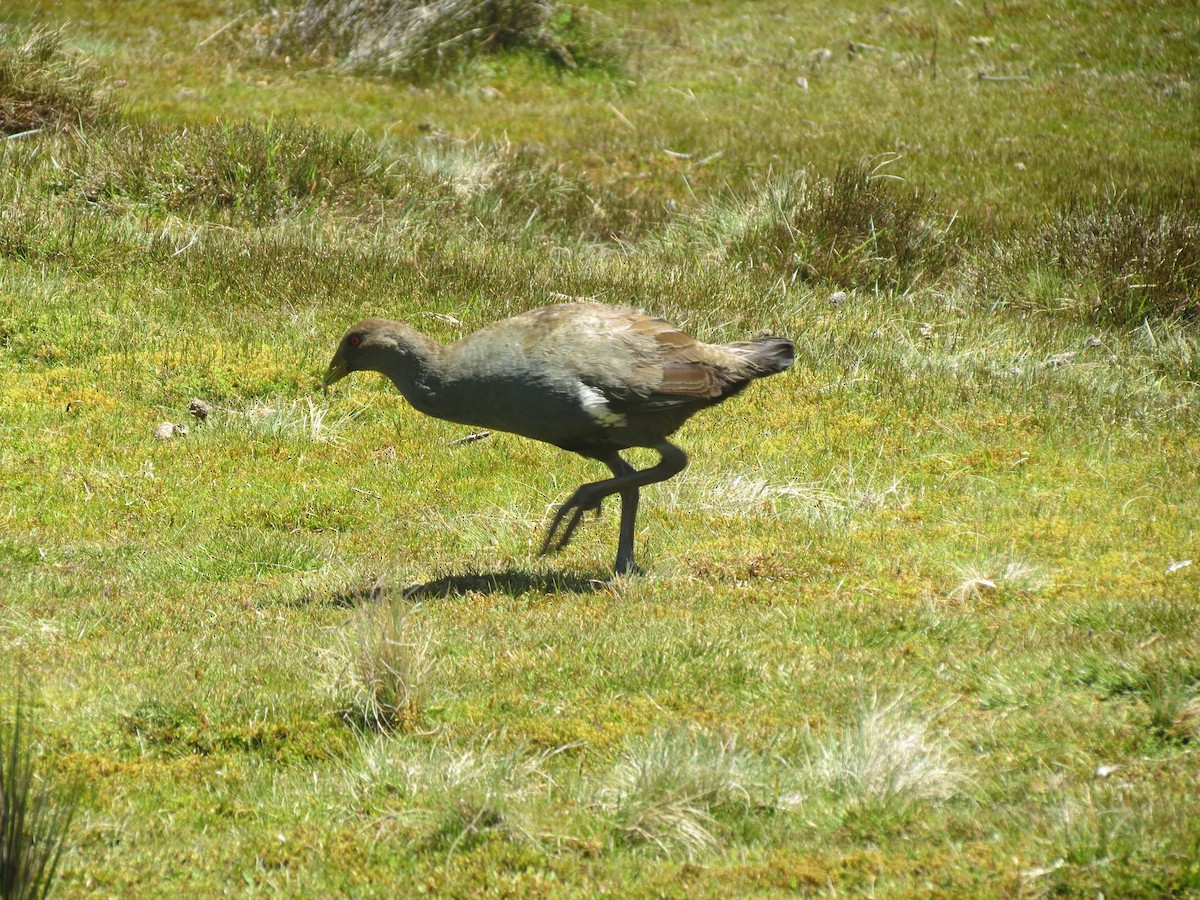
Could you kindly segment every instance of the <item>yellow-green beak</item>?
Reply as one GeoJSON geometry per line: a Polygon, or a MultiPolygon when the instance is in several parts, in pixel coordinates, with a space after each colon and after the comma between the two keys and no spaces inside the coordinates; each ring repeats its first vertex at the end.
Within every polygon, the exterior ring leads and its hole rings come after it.
{"type": "Polygon", "coordinates": [[[329,386],[346,377],[350,372],[345,361],[340,353],[336,353],[331,361],[323,380],[323,390],[327,391],[329,386]]]}

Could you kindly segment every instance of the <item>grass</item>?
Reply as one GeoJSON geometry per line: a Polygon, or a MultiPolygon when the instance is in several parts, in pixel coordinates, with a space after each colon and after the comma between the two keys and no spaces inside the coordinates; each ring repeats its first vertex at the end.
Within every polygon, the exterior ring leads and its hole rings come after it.
{"type": "Polygon", "coordinates": [[[56,792],[46,781],[35,762],[35,751],[29,731],[32,714],[22,676],[18,675],[16,694],[10,719],[7,715],[0,732],[0,890],[5,898],[41,898],[49,896],[54,885],[59,863],[76,809],[74,792],[56,792]]]}
{"type": "Polygon", "coordinates": [[[466,66],[481,55],[518,50],[529,52],[565,69],[613,63],[618,55],[613,40],[598,29],[594,14],[583,8],[532,0],[436,0],[426,3],[411,2],[367,4],[338,0],[307,0],[261,21],[255,30],[270,56],[314,60],[331,59],[338,69],[367,74],[379,74],[417,81],[435,79],[466,66]]]}
{"type": "Polygon", "coordinates": [[[656,732],[626,748],[598,791],[598,804],[611,820],[614,833],[623,843],[648,844],[661,853],[692,857],[707,855],[722,845],[716,814],[729,808],[746,813],[769,789],[761,762],[737,747],[735,738],[719,738],[709,734],[678,732],[656,732]]]}
{"type": "Polygon", "coordinates": [[[913,717],[899,701],[884,703],[874,698],[860,709],[853,724],[844,728],[841,733],[828,735],[816,748],[809,766],[809,781],[842,797],[844,803],[885,808],[899,806],[914,800],[944,801],[957,795],[967,777],[944,740],[932,734],[928,718],[913,717]]]}
{"type": "Polygon", "coordinates": [[[60,30],[37,28],[27,31],[0,25],[0,134],[9,140],[56,129],[88,126],[111,115],[112,111],[99,92],[96,78],[85,60],[78,54],[72,54],[65,47],[64,35],[60,30]]]}
{"type": "Polygon", "coordinates": [[[60,896],[249,893],[393,895],[414,885],[432,894],[699,896],[811,893],[1186,896],[1200,890],[1196,709],[1197,363],[1195,33],[1194,4],[1160,3],[1155,12],[1048,1],[980,7],[742,3],[593,4],[622,51],[614,64],[565,66],[529,48],[482,53],[411,80],[260,52],[279,24],[250,2],[5,4],[3,62],[38,92],[40,112],[0,145],[0,645],[38,680],[36,764],[50,782],[83,784],[55,883],[60,896]],[[401,318],[444,341],[521,310],[573,297],[636,305],[667,316],[706,340],[738,340],[767,330],[796,340],[797,365],[690,423],[678,436],[693,462],[683,475],[645,493],[638,525],[644,577],[609,580],[617,508],[585,522],[566,552],[536,556],[551,510],[601,467],[504,433],[464,443],[471,430],[416,415],[381,378],[319,392],[323,369],[347,324],[369,314],[401,318]],[[163,421],[190,428],[156,441],[163,421]]]}
{"type": "Polygon", "coordinates": [[[359,719],[370,727],[383,730],[415,726],[427,702],[433,665],[428,638],[421,635],[407,604],[384,597],[362,609],[354,643],[348,653],[356,700],[353,707],[359,719]]]}
{"type": "Polygon", "coordinates": [[[756,195],[735,200],[730,209],[701,208],[696,218],[699,231],[718,229],[714,239],[724,260],[741,269],[765,269],[770,275],[793,283],[834,284],[846,289],[907,291],[923,281],[936,282],[952,262],[956,250],[947,235],[954,217],[937,211],[929,197],[903,185],[903,179],[888,174],[885,167],[896,158],[842,164],[830,178],[802,175],[770,181],[756,195]]]}

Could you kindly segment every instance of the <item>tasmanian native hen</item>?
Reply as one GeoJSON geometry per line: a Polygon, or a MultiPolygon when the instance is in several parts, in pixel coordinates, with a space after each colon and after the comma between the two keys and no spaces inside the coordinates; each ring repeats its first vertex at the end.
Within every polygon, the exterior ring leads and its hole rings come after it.
{"type": "Polygon", "coordinates": [[[787,370],[794,361],[792,341],[776,336],[726,344],[708,344],[695,340],[670,323],[631,308],[592,303],[568,303],[536,309],[490,325],[451,344],[443,346],[402,322],[371,317],[353,326],[344,334],[323,381],[327,387],[354,371],[369,370],[385,374],[417,410],[442,419],[526,436],[604,463],[614,477],[581,485],[554,514],[540,552],[565,548],[584,515],[613,493],[621,496],[621,522],[615,569],[618,574],[633,573],[635,521],[641,487],[668,479],[687,467],[687,454],[667,439],[694,413],[738,393],[753,380],[787,370]],[[654,448],[662,457],[656,465],[637,471],[620,454],[631,447],[654,448]]]}

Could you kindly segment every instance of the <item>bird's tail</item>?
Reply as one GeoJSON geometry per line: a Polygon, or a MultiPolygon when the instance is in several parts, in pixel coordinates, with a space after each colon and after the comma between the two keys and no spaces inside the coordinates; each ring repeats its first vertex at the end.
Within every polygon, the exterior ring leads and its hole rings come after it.
{"type": "Polygon", "coordinates": [[[785,371],[794,364],[794,347],[792,341],[779,337],[766,337],[751,341],[738,342],[726,345],[752,364],[755,370],[755,377],[763,377],[785,371]]]}

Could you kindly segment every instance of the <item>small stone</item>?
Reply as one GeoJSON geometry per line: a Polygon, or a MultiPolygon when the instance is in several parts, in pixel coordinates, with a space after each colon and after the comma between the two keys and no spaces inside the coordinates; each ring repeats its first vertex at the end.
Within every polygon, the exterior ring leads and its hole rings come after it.
{"type": "Polygon", "coordinates": [[[212,408],[210,404],[200,399],[194,398],[189,402],[188,409],[191,415],[200,421],[205,421],[212,412],[212,408]]]}
{"type": "Polygon", "coordinates": [[[175,426],[172,422],[166,421],[158,425],[154,430],[154,438],[158,440],[168,440],[174,437],[175,433],[175,426]]]}
{"type": "Polygon", "coordinates": [[[841,306],[846,300],[848,296],[847,292],[843,291],[836,291],[829,296],[829,302],[832,306],[837,307],[841,306]]]}
{"type": "Polygon", "coordinates": [[[824,65],[832,61],[834,54],[832,50],[828,48],[820,48],[809,52],[807,60],[809,67],[814,69],[824,65]]]}

